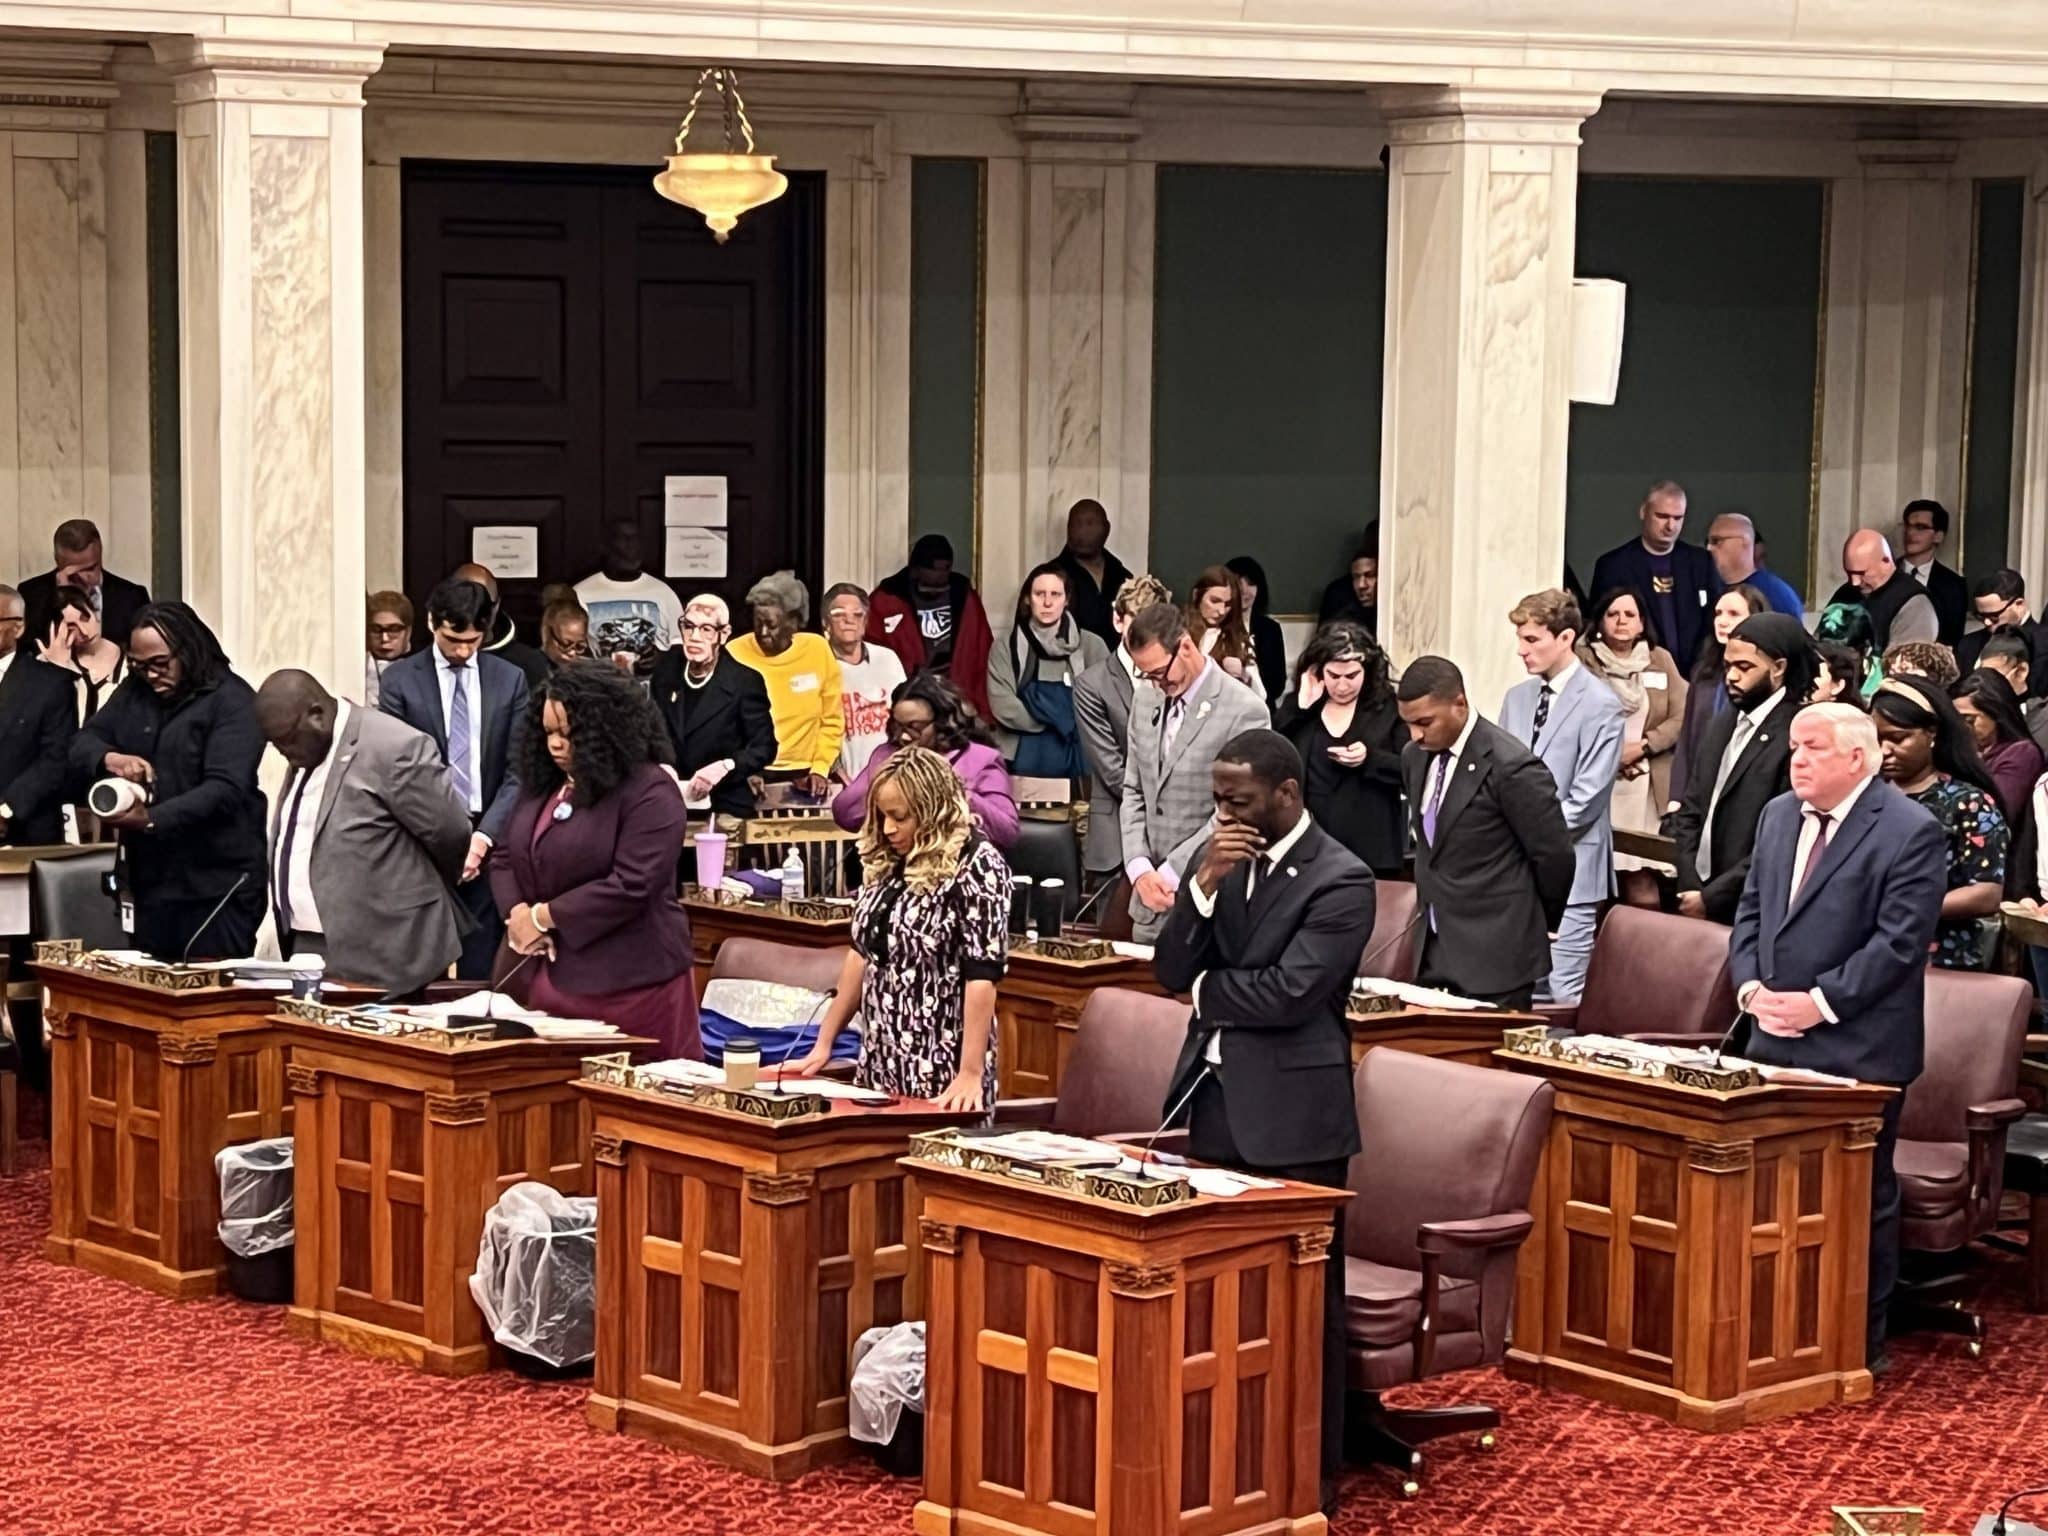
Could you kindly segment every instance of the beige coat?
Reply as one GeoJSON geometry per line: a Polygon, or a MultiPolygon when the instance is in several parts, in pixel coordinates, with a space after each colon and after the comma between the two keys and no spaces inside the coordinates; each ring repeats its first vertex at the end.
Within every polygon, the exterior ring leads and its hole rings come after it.
{"type": "MultiPolygon", "coordinates": [[[[1659,812],[1669,803],[1669,785],[1673,755],[1684,718],[1688,682],[1668,651],[1661,647],[1653,647],[1644,677],[1664,676],[1665,687],[1645,686],[1647,709],[1643,733],[1649,758],[1652,804],[1659,812]]],[[[1578,647],[1579,659],[1593,675],[1608,681],[1590,642],[1578,647]]]]}

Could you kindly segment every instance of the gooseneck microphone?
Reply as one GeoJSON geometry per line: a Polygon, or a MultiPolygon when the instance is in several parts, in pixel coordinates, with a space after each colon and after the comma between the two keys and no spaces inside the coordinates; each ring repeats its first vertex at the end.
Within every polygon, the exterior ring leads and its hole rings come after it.
{"type": "Polygon", "coordinates": [[[777,1064],[776,1075],[776,1097],[786,1097],[786,1068],[789,1061],[803,1041],[805,1032],[818,1022],[820,1013],[838,994],[839,989],[835,986],[826,990],[819,998],[804,1021],[798,1028],[792,1042],[785,1050],[777,1064]]]}
{"type": "Polygon", "coordinates": [[[1721,1066],[1724,1052],[1732,1041],[1737,1031],[1742,1028],[1746,1021],[1753,1019],[1753,1015],[1746,1009],[1738,1009],[1735,1018],[1716,1044],[1713,1053],[1714,1064],[1717,1068],[1721,1066]]]}
{"type": "Polygon", "coordinates": [[[1159,1125],[1146,1140],[1140,1158],[1140,1177],[1150,1178],[1154,1142],[1169,1127],[1191,1100],[1195,1091],[1213,1072],[1214,1064],[1207,1059],[1207,1047],[1216,1030],[1204,1035],[1200,1048],[1201,1066],[1183,1094],[1169,1109],[1159,1125]]]}
{"type": "Polygon", "coordinates": [[[508,983],[537,958],[545,953],[545,949],[536,949],[524,956],[500,978],[487,982],[484,1018],[495,1027],[494,1003],[501,987],[508,983]]]}
{"type": "Polygon", "coordinates": [[[191,953],[199,938],[220,914],[228,903],[246,883],[250,873],[245,869],[236,879],[227,891],[187,940],[178,962],[181,967],[189,964],[191,953]]]}

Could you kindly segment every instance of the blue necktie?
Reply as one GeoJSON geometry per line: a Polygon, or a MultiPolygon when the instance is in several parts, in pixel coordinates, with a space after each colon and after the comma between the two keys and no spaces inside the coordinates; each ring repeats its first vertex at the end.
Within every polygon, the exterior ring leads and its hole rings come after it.
{"type": "Polygon", "coordinates": [[[471,735],[470,709],[467,686],[468,667],[456,663],[451,668],[453,675],[448,727],[448,766],[452,785],[466,810],[471,807],[473,789],[470,769],[471,735]]]}

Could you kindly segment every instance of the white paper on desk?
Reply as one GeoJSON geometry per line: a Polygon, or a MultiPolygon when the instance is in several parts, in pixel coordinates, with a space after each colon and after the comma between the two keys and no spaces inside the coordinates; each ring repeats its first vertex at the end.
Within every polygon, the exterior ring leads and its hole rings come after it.
{"type": "Polygon", "coordinates": [[[408,1007],[405,1011],[411,1014],[449,1020],[456,1018],[488,1018],[524,1024],[533,1029],[537,1037],[550,1039],[611,1038],[621,1033],[616,1027],[598,1020],[563,1019],[526,1008],[508,996],[486,990],[439,1002],[408,1007]]]}
{"type": "Polygon", "coordinates": [[[670,578],[685,577],[704,579],[721,579],[727,574],[727,535],[723,530],[686,526],[671,526],[665,530],[665,574],[670,578]]]}
{"type": "Polygon", "coordinates": [[[728,526],[728,481],[724,476],[671,475],[664,477],[664,528],[685,527],[723,529],[728,526]]]}
{"type": "Polygon", "coordinates": [[[497,579],[537,579],[540,575],[538,528],[531,526],[508,526],[479,526],[472,530],[472,561],[488,568],[497,579]]]}
{"type": "Polygon", "coordinates": [[[1228,1198],[1256,1189],[1275,1189],[1283,1187],[1281,1181],[1257,1177],[1222,1168],[1201,1167],[1187,1169],[1185,1177],[1195,1191],[1205,1195],[1228,1198]]]}
{"type": "Polygon", "coordinates": [[[1354,990],[1376,996],[1390,997],[1410,1007],[1436,1011],[1485,1011],[1493,1009],[1494,1005],[1436,989],[1374,977],[1361,977],[1354,980],[1354,990]]]}
{"type": "Polygon", "coordinates": [[[1156,953],[1153,945],[1124,941],[1113,941],[1111,946],[1114,952],[1121,957],[1144,961],[1151,961],[1156,953]]]}

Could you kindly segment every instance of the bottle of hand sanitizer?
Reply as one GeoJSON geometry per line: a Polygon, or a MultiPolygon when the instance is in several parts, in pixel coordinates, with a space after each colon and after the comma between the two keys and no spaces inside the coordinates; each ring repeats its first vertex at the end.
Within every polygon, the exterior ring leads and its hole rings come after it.
{"type": "Polygon", "coordinates": [[[796,847],[792,843],[780,868],[781,898],[785,904],[802,900],[805,892],[805,880],[803,863],[796,847]]]}

